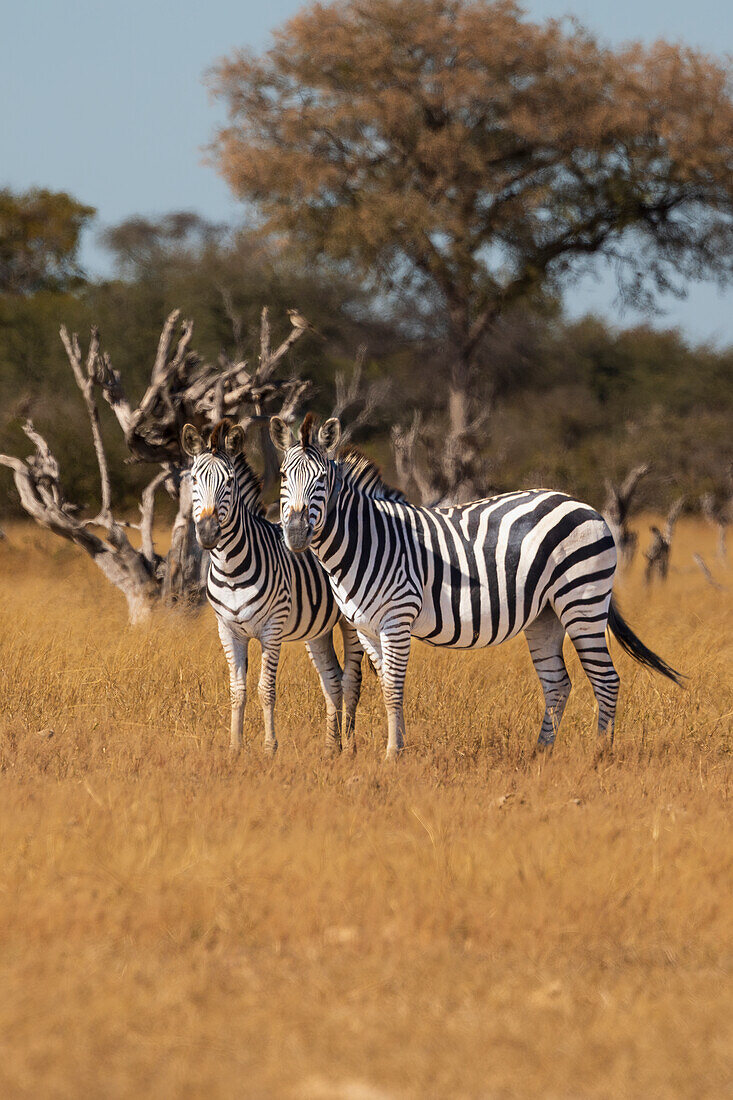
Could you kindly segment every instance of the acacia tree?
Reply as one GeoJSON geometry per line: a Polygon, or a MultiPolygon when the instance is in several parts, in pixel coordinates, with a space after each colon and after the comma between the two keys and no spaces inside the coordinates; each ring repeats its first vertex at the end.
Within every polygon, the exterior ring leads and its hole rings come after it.
{"type": "Polygon", "coordinates": [[[581,28],[529,22],[515,3],[474,0],[347,0],[306,8],[275,33],[272,48],[260,55],[241,51],[220,62],[211,76],[215,93],[227,103],[230,123],[218,131],[212,148],[219,169],[239,196],[258,207],[266,227],[299,242],[310,255],[329,257],[379,286],[411,297],[413,325],[443,339],[449,428],[445,458],[447,480],[465,475],[468,458],[481,447],[481,412],[473,406],[475,377],[493,369],[485,354],[485,339],[507,308],[525,297],[555,287],[597,253],[614,260],[622,291],[640,303],[652,302],[657,292],[683,291],[685,280],[704,276],[728,279],[732,262],[733,107],[729,75],[723,65],[694,51],[662,43],[606,49],[581,28]]]}

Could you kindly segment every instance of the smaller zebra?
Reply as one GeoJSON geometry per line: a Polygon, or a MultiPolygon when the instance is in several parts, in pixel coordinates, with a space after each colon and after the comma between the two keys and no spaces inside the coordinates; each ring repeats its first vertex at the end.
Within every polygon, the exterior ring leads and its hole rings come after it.
{"type": "Polygon", "coordinates": [[[319,677],[327,708],[326,751],[340,751],[343,741],[352,748],[355,716],[360,693],[362,652],[355,629],[340,614],[325,573],[313,554],[294,555],[285,546],[280,525],[269,522],[264,516],[260,482],[244,455],[244,429],[225,418],[213,427],[208,446],[194,425],[186,424],[182,434],[182,449],[194,460],[191,468],[192,510],[198,542],[211,553],[206,594],[217,616],[219,634],[229,667],[231,702],[231,750],[237,752],[242,746],[249,641],[255,637],[263,647],[258,691],[264,717],[266,751],[274,753],[277,748],[274,720],[277,670],[282,642],[303,641],[319,677]],[[340,666],[333,646],[333,628],[338,622],[344,643],[344,668],[340,666]]]}

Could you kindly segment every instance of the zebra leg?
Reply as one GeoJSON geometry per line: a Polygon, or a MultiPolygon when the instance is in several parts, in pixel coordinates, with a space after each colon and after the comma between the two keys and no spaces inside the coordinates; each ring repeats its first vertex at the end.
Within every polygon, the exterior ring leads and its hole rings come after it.
{"type": "Polygon", "coordinates": [[[248,640],[243,641],[234,635],[226,623],[219,619],[218,630],[223,649],[229,666],[230,684],[231,714],[230,751],[240,752],[243,742],[243,721],[246,702],[246,682],[248,662],[248,640]]]}
{"type": "Polygon", "coordinates": [[[388,718],[388,741],[386,755],[387,760],[393,760],[403,751],[405,730],[403,702],[404,696],[404,685],[411,644],[410,624],[401,620],[392,620],[382,624],[380,632],[381,656],[380,680],[388,718]]]}
{"type": "Polygon", "coordinates": [[[598,721],[598,737],[608,737],[609,744],[613,743],[616,706],[620,681],[612,662],[605,633],[607,620],[605,615],[600,619],[595,616],[587,621],[577,617],[567,624],[567,631],[573,642],[584,670],[592,686],[599,710],[598,721]]]}
{"type": "Polygon", "coordinates": [[[258,685],[258,692],[263,712],[265,731],[264,747],[266,752],[274,755],[278,746],[274,724],[274,713],[276,697],[276,679],[280,653],[281,643],[278,637],[277,641],[261,639],[262,653],[260,675],[258,685]]]}
{"type": "Polygon", "coordinates": [[[357,630],[358,639],[364,651],[367,655],[381,683],[382,654],[381,643],[379,640],[357,630]]]}
{"type": "Polygon", "coordinates": [[[343,710],[342,742],[344,750],[356,752],[355,731],[355,718],[361,691],[363,651],[355,627],[341,617],[339,624],[344,646],[344,656],[342,680],[343,710]]]}
{"type": "Polygon", "coordinates": [[[334,648],[332,631],[305,643],[310,658],[318,674],[326,703],[327,715],[327,724],[325,748],[327,753],[337,753],[341,751],[341,714],[343,698],[341,669],[334,648]]]}
{"type": "Polygon", "coordinates": [[[532,660],[544,693],[545,711],[538,740],[538,749],[552,748],[571,689],[571,683],[563,658],[564,628],[552,609],[548,606],[524,631],[532,660]]]}

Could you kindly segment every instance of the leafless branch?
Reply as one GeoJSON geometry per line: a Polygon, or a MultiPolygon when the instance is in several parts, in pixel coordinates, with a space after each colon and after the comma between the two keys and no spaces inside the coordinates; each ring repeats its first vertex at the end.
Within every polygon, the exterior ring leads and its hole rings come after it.
{"type": "Polygon", "coordinates": [[[726,484],[720,484],[715,492],[708,492],[701,497],[701,506],[706,519],[718,529],[718,556],[723,561],[727,561],[727,531],[733,520],[733,463],[727,472],[725,480],[726,484]]]}
{"type": "Polygon", "coordinates": [[[96,327],[92,327],[86,361],[83,366],[81,351],[77,334],[70,336],[64,324],[60,329],[60,336],[63,343],[78,387],[83,396],[90,422],[95,452],[100,476],[101,496],[101,507],[98,517],[99,523],[106,526],[113,522],[111,508],[111,487],[108,464],[101,433],[98,408],[94,396],[94,388],[97,372],[97,360],[99,353],[99,334],[96,327]]]}
{"type": "Polygon", "coordinates": [[[77,545],[85,551],[113,584],[120,588],[126,596],[131,620],[136,621],[145,615],[150,608],[155,597],[155,584],[141,556],[131,545],[121,526],[110,517],[107,527],[107,539],[103,540],[88,529],[88,524],[73,517],[74,508],[65,501],[59,478],[59,465],[42,436],[36,430],[31,422],[27,421],[24,426],[25,434],[33,441],[37,452],[25,462],[12,456],[0,455],[0,464],[12,469],[16,486],[24,509],[36,522],[77,545]]]}
{"type": "Polygon", "coordinates": [[[422,420],[420,412],[415,410],[409,427],[394,425],[391,430],[391,441],[399,486],[406,496],[412,495],[413,485],[416,487],[421,503],[425,505],[433,503],[439,495],[439,490],[436,484],[429,478],[419,460],[417,450],[420,439],[422,420]]]}
{"type": "Polygon", "coordinates": [[[143,491],[139,508],[141,515],[140,529],[141,535],[141,544],[142,553],[149,566],[154,569],[158,558],[154,548],[153,528],[154,524],[155,496],[158,489],[170,476],[170,470],[164,468],[151,480],[143,491]]]}
{"type": "Polygon", "coordinates": [[[389,388],[389,381],[385,379],[377,379],[367,384],[364,377],[364,367],[367,347],[363,345],[359,347],[350,376],[339,370],[335,376],[335,401],[332,414],[342,420],[341,442],[348,445],[360,427],[371,424],[374,413],[385,401],[389,388]]]}
{"type": "Polygon", "coordinates": [[[58,462],[45,440],[29,419],[23,427],[35,450],[26,462],[12,456],[0,456],[0,463],[12,469],[23,507],[37,522],[81,546],[127,596],[131,618],[138,617],[161,596],[187,605],[200,599],[205,585],[205,562],[196,541],[191,512],[190,484],[182,471],[189,462],[180,447],[182,425],[190,421],[203,430],[227,414],[244,425],[258,424],[267,483],[277,480],[279,464],[267,430],[273,411],[291,419],[311,383],[299,378],[277,378],[274,370],[305,331],[294,327],[273,353],[267,309],[263,310],[260,323],[260,354],[254,371],[240,358],[244,332],[229,300],[224,296],[238,345],[234,363],[222,353],[216,363],[205,362],[192,348],[193,323],[172,310],[163,324],[146,392],[136,408],[127,396],[122,379],[100,342],[98,330],[93,328],[85,357],[77,336],[62,326],[60,334],[73,375],[87,408],[100,478],[102,507],[93,518],[80,518],[78,506],[64,498],[58,462]],[[121,429],[133,461],[161,465],[141,495],[139,525],[118,521],[113,517],[109,467],[102,436],[95,387],[100,388],[121,429]],[[170,551],[165,563],[154,549],[155,494],[163,483],[178,502],[178,513],[173,526],[170,551]],[[135,527],[141,531],[142,549],[132,547],[124,528],[135,527]]]}
{"type": "Polygon", "coordinates": [[[715,589],[721,591],[725,591],[725,586],[721,584],[713,577],[701,554],[695,553],[692,558],[701,570],[707,582],[715,589]]]}
{"type": "Polygon", "coordinates": [[[244,352],[244,326],[241,314],[235,308],[231,290],[223,284],[219,284],[218,289],[222,299],[226,315],[232,327],[232,332],[234,343],[234,352],[237,359],[243,358],[244,352]]]}
{"type": "Polygon", "coordinates": [[[638,542],[638,535],[628,527],[628,520],[630,515],[632,499],[642,478],[647,475],[651,467],[645,463],[632,469],[619,487],[613,484],[610,480],[606,480],[607,497],[603,512],[604,517],[608,523],[625,565],[629,565],[635,554],[638,542]]]}

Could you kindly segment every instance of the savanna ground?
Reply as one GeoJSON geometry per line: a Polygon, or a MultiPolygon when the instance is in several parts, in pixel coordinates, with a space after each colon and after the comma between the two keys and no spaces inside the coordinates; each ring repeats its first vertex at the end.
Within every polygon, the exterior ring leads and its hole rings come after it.
{"type": "Polygon", "coordinates": [[[575,686],[553,757],[531,755],[541,715],[540,693],[523,640],[468,656],[415,648],[408,680],[408,751],[396,767],[384,765],[385,723],[376,680],[366,674],[356,759],[322,760],[323,704],[303,649],[284,653],[278,709],[280,752],[274,762],[264,758],[252,654],[246,752],[229,759],[227,683],[213,616],[156,616],[150,628],[127,628],[123,601],[78,553],[35,529],[18,526],[0,546],[2,713],[0,728],[0,1095],[17,1096],[293,1097],[362,1100],[392,1097],[721,1097],[733,1090],[733,853],[730,806],[733,741],[733,571],[716,570],[728,591],[714,591],[691,561],[696,549],[714,566],[713,534],[700,523],[681,523],[668,586],[644,589],[639,564],[619,585],[622,608],[641,637],[690,677],[685,692],[631,663],[614,645],[623,685],[615,753],[596,759],[592,695],[575,659],[569,665],[575,686]]]}

